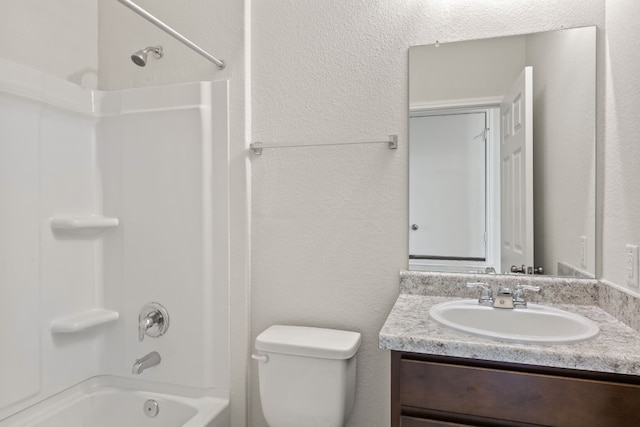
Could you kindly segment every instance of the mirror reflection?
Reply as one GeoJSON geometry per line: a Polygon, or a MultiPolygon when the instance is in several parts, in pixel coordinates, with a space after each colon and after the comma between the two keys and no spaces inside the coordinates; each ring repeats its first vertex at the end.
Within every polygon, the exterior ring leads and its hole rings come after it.
{"type": "Polygon", "coordinates": [[[595,26],[507,37],[412,47],[409,52],[410,193],[409,268],[413,270],[499,272],[584,277],[593,277],[595,269],[595,197],[596,31],[595,26]]]}

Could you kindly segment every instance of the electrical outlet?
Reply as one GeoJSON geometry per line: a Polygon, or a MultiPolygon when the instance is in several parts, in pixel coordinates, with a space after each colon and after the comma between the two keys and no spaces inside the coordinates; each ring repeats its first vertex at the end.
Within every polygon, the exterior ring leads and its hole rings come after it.
{"type": "Polygon", "coordinates": [[[588,268],[587,261],[587,237],[585,236],[580,236],[580,264],[582,268],[588,268]]]}
{"type": "Polygon", "coordinates": [[[626,268],[626,279],[627,285],[632,286],[637,288],[640,286],[639,275],[639,247],[636,245],[631,245],[627,244],[625,252],[626,268]]]}

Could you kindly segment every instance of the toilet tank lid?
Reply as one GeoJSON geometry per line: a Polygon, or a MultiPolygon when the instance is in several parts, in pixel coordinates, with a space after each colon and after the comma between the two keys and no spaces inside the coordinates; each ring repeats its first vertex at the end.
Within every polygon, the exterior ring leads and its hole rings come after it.
{"type": "Polygon", "coordinates": [[[257,336],[256,341],[256,349],[268,352],[293,355],[331,359],[348,359],[354,356],[359,347],[361,340],[361,334],[356,332],[322,328],[298,326],[273,325],[257,336]]]}

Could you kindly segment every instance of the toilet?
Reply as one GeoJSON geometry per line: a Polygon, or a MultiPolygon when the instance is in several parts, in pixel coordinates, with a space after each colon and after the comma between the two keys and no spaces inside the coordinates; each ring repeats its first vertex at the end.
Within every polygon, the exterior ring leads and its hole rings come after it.
{"type": "Polygon", "coordinates": [[[259,362],[259,387],[263,413],[267,422],[270,427],[342,427],[347,420],[353,406],[355,395],[356,356],[361,340],[361,333],[338,330],[299,326],[273,325],[256,337],[255,347],[258,353],[251,356],[259,362]]]}

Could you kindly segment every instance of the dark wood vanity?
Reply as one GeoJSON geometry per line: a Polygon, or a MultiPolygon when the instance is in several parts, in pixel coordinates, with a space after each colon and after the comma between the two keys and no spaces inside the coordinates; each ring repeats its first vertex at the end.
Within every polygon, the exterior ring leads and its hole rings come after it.
{"type": "Polygon", "coordinates": [[[461,358],[391,351],[391,427],[516,426],[606,427],[627,427],[640,426],[640,377],[636,376],[526,365],[461,358]]]}

